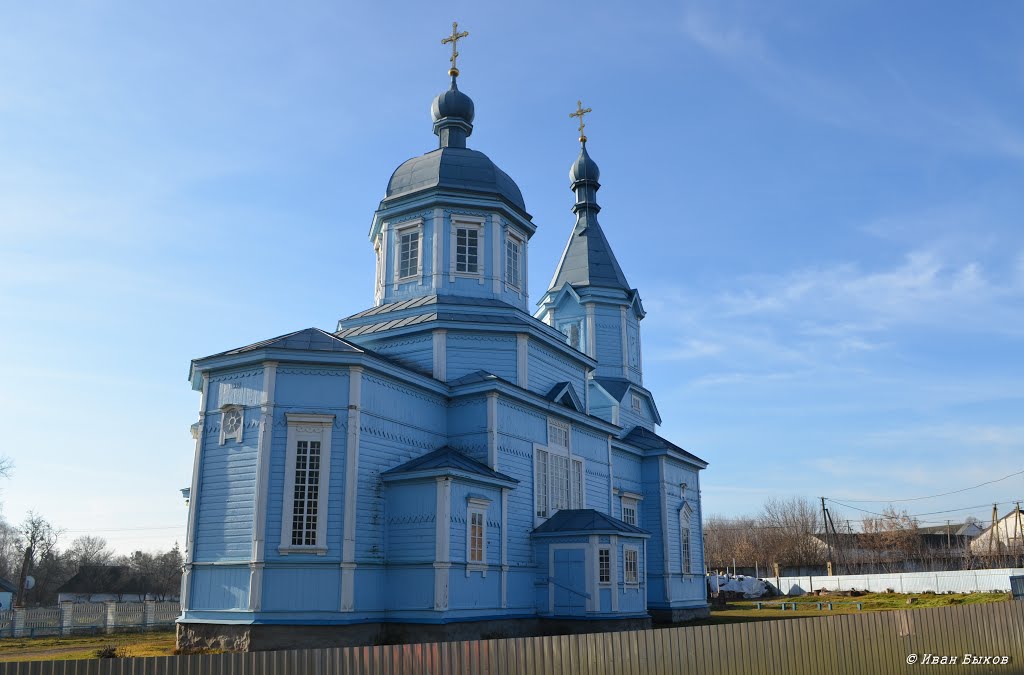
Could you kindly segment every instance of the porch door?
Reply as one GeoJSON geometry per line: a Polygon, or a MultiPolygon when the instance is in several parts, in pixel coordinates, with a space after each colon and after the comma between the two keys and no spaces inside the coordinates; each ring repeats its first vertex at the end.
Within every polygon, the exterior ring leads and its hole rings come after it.
{"type": "Polygon", "coordinates": [[[554,611],[556,615],[585,615],[587,602],[586,577],[586,551],[580,547],[571,549],[555,549],[554,554],[553,586],[554,598],[554,611]]]}

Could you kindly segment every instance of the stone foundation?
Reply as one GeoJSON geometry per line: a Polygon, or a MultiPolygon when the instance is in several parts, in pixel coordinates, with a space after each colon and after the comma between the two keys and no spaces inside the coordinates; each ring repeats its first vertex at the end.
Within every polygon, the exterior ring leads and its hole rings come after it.
{"type": "Polygon", "coordinates": [[[393,644],[438,642],[620,631],[645,630],[651,627],[651,618],[610,620],[517,619],[455,622],[444,624],[396,623],[375,623],[340,625],[285,625],[255,624],[249,625],[186,623],[177,624],[177,647],[183,651],[200,650],[218,650],[239,652],[393,644]]]}
{"type": "Polygon", "coordinates": [[[658,609],[650,609],[648,610],[655,624],[673,624],[707,618],[711,615],[708,606],[694,608],[658,609]]]}

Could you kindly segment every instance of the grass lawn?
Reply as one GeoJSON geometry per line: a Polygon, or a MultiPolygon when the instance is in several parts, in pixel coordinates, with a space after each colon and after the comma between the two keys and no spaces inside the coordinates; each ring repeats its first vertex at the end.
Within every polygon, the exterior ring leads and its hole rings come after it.
{"type": "Polygon", "coordinates": [[[757,610],[758,600],[730,600],[726,609],[713,610],[710,618],[693,624],[699,625],[799,618],[837,614],[853,614],[871,611],[889,611],[903,609],[914,609],[1008,601],[1010,593],[932,594],[907,594],[870,593],[857,597],[834,595],[765,598],[761,600],[763,609],[757,610]],[[797,610],[793,610],[790,604],[784,612],[780,606],[782,601],[796,604],[797,610]],[[827,609],[827,602],[833,602],[832,612],[827,609]],[[818,601],[824,604],[822,610],[817,609],[818,601]],[[864,609],[859,611],[856,605],[859,601],[864,609]],[[908,605],[908,599],[914,600],[908,605]]]}
{"type": "Polygon", "coordinates": [[[54,636],[31,638],[10,638],[0,639],[0,661],[69,660],[95,658],[95,650],[111,645],[119,646],[119,655],[128,657],[163,656],[172,655],[175,647],[175,632],[171,630],[140,633],[117,633],[109,635],[85,635],[64,637],[54,636]]]}

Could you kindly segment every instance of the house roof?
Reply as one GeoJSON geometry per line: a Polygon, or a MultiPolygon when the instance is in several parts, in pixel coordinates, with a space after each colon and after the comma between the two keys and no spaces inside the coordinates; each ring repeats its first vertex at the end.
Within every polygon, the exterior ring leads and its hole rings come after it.
{"type": "Polygon", "coordinates": [[[478,476],[490,480],[515,484],[519,481],[505,474],[495,471],[486,465],[449,446],[445,446],[381,473],[381,477],[393,477],[398,475],[443,470],[455,470],[461,473],[478,476]]]}
{"type": "Polygon", "coordinates": [[[631,289],[603,231],[594,216],[587,221],[579,222],[573,229],[554,276],[549,286],[549,292],[559,289],[566,283],[576,286],[593,286],[620,289],[630,293],[631,289]]]}
{"type": "Polygon", "coordinates": [[[4,578],[0,577],[0,591],[11,593],[17,593],[17,587],[15,583],[11,582],[4,578]]]}
{"type": "Polygon", "coordinates": [[[317,328],[308,328],[219,353],[201,359],[240,354],[263,349],[280,349],[310,351],[365,353],[365,350],[339,337],[317,328]]]}
{"type": "Polygon", "coordinates": [[[82,565],[74,576],[57,589],[57,593],[140,593],[145,593],[150,590],[152,585],[147,577],[133,574],[128,566],[82,565]]]}
{"type": "Polygon", "coordinates": [[[592,509],[573,509],[558,511],[539,526],[532,531],[534,535],[546,535],[574,533],[581,532],[592,533],[596,532],[622,534],[645,537],[651,535],[648,531],[629,524],[605,514],[592,509]]]}
{"type": "Polygon", "coordinates": [[[649,430],[640,426],[636,426],[621,440],[628,444],[646,451],[657,450],[669,450],[706,466],[707,462],[649,430]]]}

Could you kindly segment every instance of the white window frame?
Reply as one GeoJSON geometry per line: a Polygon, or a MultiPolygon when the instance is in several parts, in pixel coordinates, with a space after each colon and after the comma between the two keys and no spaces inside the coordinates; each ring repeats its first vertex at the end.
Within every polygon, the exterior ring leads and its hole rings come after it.
{"type": "Polygon", "coordinates": [[[466,577],[473,571],[480,571],[486,576],[488,556],[487,536],[488,534],[487,513],[490,506],[491,500],[478,496],[469,496],[467,500],[466,533],[466,577]],[[472,523],[474,515],[479,515],[481,519],[481,559],[477,561],[472,559],[472,523]]]}
{"type": "Polygon", "coordinates": [[[586,485],[585,462],[581,457],[573,456],[571,449],[572,426],[567,423],[549,417],[548,424],[548,445],[534,444],[534,508],[535,524],[540,524],[562,509],[586,509],[586,485]],[[565,486],[565,507],[555,508],[557,487],[553,479],[554,473],[552,469],[555,461],[564,462],[566,471],[565,486]],[[554,437],[564,432],[565,446],[559,445],[554,441],[554,437]],[[541,490],[542,485],[547,489],[541,490]]]}
{"type": "Polygon", "coordinates": [[[612,575],[613,571],[613,550],[611,545],[600,545],[597,550],[597,560],[598,570],[597,577],[599,586],[611,586],[613,581],[612,575]],[[607,560],[607,565],[605,570],[602,566],[602,555],[606,556],[607,560]]]}
{"type": "Polygon", "coordinates": [[[486,264],[486,237],[485,218],[461,215],[451,217],[450,238],[449,279],[453,281],[457,277],[462,277],[478,279],[479,283],[483,283],[486,264]],[[475,229],[477,233],[477,272],[461,272],[457,270],[458,229],[475,229]]]}
{"type": "Polygon", "coordinates": [[[562,333],[565,338],[566,344],[582,352],[586,352],[586,338],[585,327],[586,323],[582,317],[558,322],[556,326],[557,330],[562,333]],[[565,330],[574,325],[578,327],[579,335],[579,345],[573,345],[570,339],[570,334],[565,330]]]}
{"type": "Polygon", "coordinates": [[[684,503],[679,512],[680,534],[681,572],[684,575],[690,575],[694,574],[692,566],[692,554],[690,546],[690,537],[692,526],[692,517],[693,511],[688,503],[684,503]]]}
{"type": "Polygon", "coordinates": [[[638,412],[643,412],[643,397],[638,394],[634,392],[631,395],[631,407],[633,411],[638,412]]]}
{"type": "Polygon", "coordinates": [[[640,585],[640,555],[638,546],[625,545],[623,548],[623,585],[637,587],[640,585]],[[629,558],[629,553],[633,553],[635,557],[635,569],[633,570],[635,577],[631,582],[629,576],[630,571],[629,558]]]}
{"type": "Polygon", "coordinates": [[[228,404],[221,407],[221,412],[219,444],[223,446],[229,438],[241,443],[244,435],[245,418],[244,407],[240,405],[228,404]],[[229,414],[236,412],[240,415],[240,423],[237,429],[232,432],[227,432],[225,422],[229,414]]]}
{"type": "Polygon", "coordinates": [[[504,273],[505,283],[507,287],[518,292],[523,288],[523,267],[525,246],[523,238],[509,232],[506,236],[504,256],[505,260],[504,273]],[[515,270],[516,274],[515,278],[510,279],[509,274],[511,261],[510,248],[513,245],[517,247],[518,252],[517,254],[518,258],[517,265],[515,270]]]}
{"type": "Polygon", "coordinates": [[[621,520],[626,523],[640,528],[639,507],[639,500],[634,497],[628,496],[622,496],[620,499],[621,503],[620,506],[621,520]],[[626,519],[626,512],[627,508],[632,509],[634,523],[626,519]]]}
{"type": "Polygon", "coordinates": [[[326,537],[328,517],[332,433],[335,416],[331,414],[289,413],[285,415],[288,427],[287,431],[284,486],[282,498],[280,539],[278,550],[282,555],[301,553],[312,553],[324,556],[328,550],[326,537]],[[316,541],[314,545],[292,545],[295,479],[297,447],[299,441],[320,441],[320,473],[318,483],[317,506],[316,541]]]}
{"type": "Polygon", "coordinates": [[[394,237],[395,253],[393,276],[395,284],[413,281],[421,278],[423,270],[424,250],[423,225],[422,219],[396,224],[394,237]],[[410,274],[404,276],[401,274],[402,268],[402,240],[404,235],[417,234],[417,254],[416,269],[410,274]]]}

